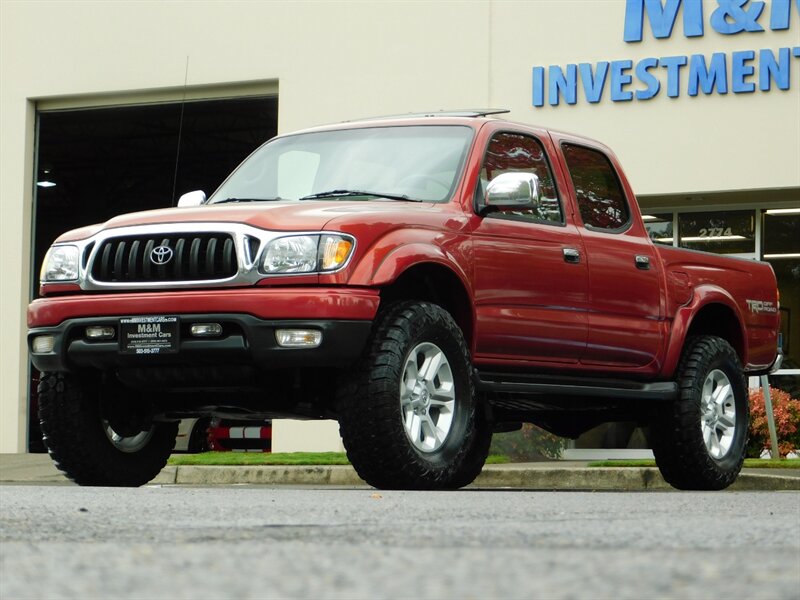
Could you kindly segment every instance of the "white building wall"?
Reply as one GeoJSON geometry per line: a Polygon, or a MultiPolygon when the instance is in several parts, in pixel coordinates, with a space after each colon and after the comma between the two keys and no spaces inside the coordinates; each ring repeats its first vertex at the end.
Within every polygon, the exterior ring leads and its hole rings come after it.
{"type": "MultiPolygon", "coordinates": [[[[205,89],[219,95],[248,83],[277,82],[280,91],[279,131],[379,114],[484,106],[510,107],[512,119],[579,132],[603,140],[617,151],[638,194],[655,194],[750,189],[800,188],[800,61],[792,59],[792,88],[763,93],[667,98],[664,91],[651,101],[586,103],[535,108],[531,104],[531,67],[690,54],[800,46],[800,16],[792,5],[792,24],[789,30],[722,36],[707,26],[703,38],[684,38],[679,17],[670,40],[653,40],[647,26],[641,44],[623,42],[624,0],[540,0],[533,2],[72,2],[0,2],[0,339],[0,453],[24,450],[28,362],[24,345],[25,307],[28,302],[35,108],[141,101],[143,92],[178,101],[182,97],[188,56],[188,88],[192,95],[202,97],[205,89]]],[[[717,2],[705,1],[706,23],[717,2]]]]}

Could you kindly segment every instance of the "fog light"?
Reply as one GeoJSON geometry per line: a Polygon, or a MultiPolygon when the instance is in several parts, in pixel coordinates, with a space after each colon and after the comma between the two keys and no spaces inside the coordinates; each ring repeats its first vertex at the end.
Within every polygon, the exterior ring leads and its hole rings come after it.
{"type": "Polygon", "coordinates": [[[39,354],[52,352],[55,344],[55,337],[51,335],[44,335],[33,338],[32,345],[33,352],[39,354]]]}
{"type": "Polygon", "coordinates": [[[222,335],[222,326],[217,323],[200,323],[191,325],[191,335],[197,337],[216,337],[222,335]]]}
{"type": "Polygon", "coordinates": [[[280,346],[290,348],[310,348],[317,347],[321,344],[322,338],[322,332],[318,330],[296,329],[282,329],[275,332],[277,341],[280,346]]]}
{"type": "Polygon", "coordinates": [[[85,333],[86,338],[93,340],[112,339],[116,333],[112,326],[91,326],[86,328],[85,333]]]}

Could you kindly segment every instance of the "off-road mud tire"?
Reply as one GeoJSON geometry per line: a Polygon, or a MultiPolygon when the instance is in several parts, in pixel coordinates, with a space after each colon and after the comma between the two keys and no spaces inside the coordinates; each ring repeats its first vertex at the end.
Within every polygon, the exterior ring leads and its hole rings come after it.
{"type": "Polygon", "coordinates": [[[342,380],[337,393],[341,433],[349,459],[362,479],[380,489],[454,489],[470,484],[480,472],[486,459],[491,439],[491,429],[478,405],[471,373],[469,353],[462,332],[449,313],[433,303],[405,301],[390,305],[380,313],[360,364],[342,380]],[[420,451],[412,442],[404,427],[400,398],[400,387],[406,363],[412,351],[421,344],[433,344],[443,352],[452,372],[455,394],[455,407],[449,432],[439,448],[433,451],[420,451]]]}
{"type": "Polygon", "coordinates": [[[659,412],[651,424],[651,440],[657,464],[665,480],[676,488],[686,490],[723,490],[734,482],[742,467],[748,435],[749,411],[747,387],[741,364],[735,351],[727,341],[716,336],[704,335],[688,339],[678,369],[679,398],[659,412]],[[718,458],[713,457],[704,440],[701,423],[703,386],[707,378],[715,371],[721,371],[729,380],[733,394],[733,405],[735,409],[734,428],[729,448],[725,454],[718,458]]]}
{"type": "Polygon", "coordinates": [[[146,444],[136,452],[123,452],[114,446],[107,435],[103,425],[100,408],[101,404],[97,390],[76,375],[61,373],[42,373],[38,389],[39,397],[39,413],[44,443],[57,467],[76,483],[86,486],[103,486],[134,487],[143,485],[154,478],[166,464],[175,442],[178,427],[178,423],[153,423],[153,432],[146,444]]]}

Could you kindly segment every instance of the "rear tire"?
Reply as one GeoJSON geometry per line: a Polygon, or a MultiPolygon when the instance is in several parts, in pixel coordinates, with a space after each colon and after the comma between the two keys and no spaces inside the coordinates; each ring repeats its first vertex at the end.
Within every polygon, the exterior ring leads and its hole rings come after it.
{"type": "Polygon", "coordinates": [[[742,467],[748,434],[749,412],[747,386],[738,356],[728,342],[721,338],[707,335],[690,338],[687,342],[678,370],[679,398],[659,413],[651,425],[651,439],[657,464],[665,480],[677,489],[692,490],[723,490],[735,481],[742,467]]]}
{"type": "Polygon", "coordinates": [[[340,432],[350,460],[359,475],[370,485],[385,489],[453,489],[467,485],[480,473],[488,453],[491,431],[477,402],[471,374],[469,354],[461,331],[448,312],[435,304],[419,302],[403,302],[389,306],[379,317],[361,363],[339,389],[340,432]]]}
{"type": "Polygon", "coordinates": [[[165,465],[174,445],[178,427],[178,423],[151,423],[137,431],[126,431],[123,436],[116,432],[102,413],[99,388],[91,385],[72,374],[56,373],[42,373],[39,389],[39,411],[44,443],[58,468],[79,485],[137,487],[153,479],[165,465]]]}

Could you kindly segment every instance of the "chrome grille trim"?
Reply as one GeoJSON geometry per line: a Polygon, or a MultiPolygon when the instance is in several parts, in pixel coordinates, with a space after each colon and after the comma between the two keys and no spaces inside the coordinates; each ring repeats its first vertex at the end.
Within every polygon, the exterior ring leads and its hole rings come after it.
{"type": "MultiPolygon", "coordinates": [[[[191,222],[187,223],[174,223],[121,227],[104,230],[85,240],[59,242],[54,245],[70,245],[77,246],[82,257],[78,283],[81,289],[91,291],[152,290],[250,286],[265,278],[315,275],[319,273],[305,273],[267,274],[260,272],[257,267],[268,243],[275,239],[288,236],[329,234],[351,236],[334,231],[270,231],[243,224],[222,222],[191,222]],[[198,270],[196,278],[184,279],[105,281],[95,277],[95,264],[102,259],[104,248],[110,247],[107,242],[114,244],[124,240],[141,240],[145,238],[156,240],[198,238],[209,235],[228,236],[232,239],[235,258],[235,271],[232,275],[219,278],[209,278],[198,270]]],[[[119,259],[122,271],[125,258],[125,252],[121,252],[119,259]]],[[[350,260],[335,271],[326,271],[325,274],[334,273],[346,267],[350,260]]],[[[116,260],[116,255],[107,260],[116,260]]],[[[128,261],[132,257],[128,251],[128,261]]],[[[160,268],[152,265],[153,269],[160,268]]]]}

